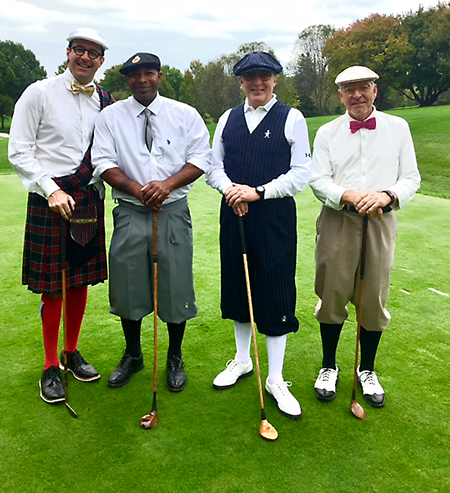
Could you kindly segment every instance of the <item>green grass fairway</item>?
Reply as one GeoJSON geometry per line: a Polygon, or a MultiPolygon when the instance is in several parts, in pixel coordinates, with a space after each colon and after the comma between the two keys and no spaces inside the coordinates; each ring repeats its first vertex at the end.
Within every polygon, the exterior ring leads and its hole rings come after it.
{"type": "MultiPolygon", "coordinates": [[[[189,322],[183,350],[189,384],[180,395],[166,390],[164,364],[168,335],[162,322],[159,326],[158,426],[150,432],[139,428],[140,417],[152,409],[152,316],[144,319],[143,347],[146,366],[125,388],[108,389],[107,378],[121,357],[124,346],[119,320],[108,313],[107,284],[91,288],[79,347],[84,355],[103,374],[99,382],[88,384],[70,379],[70,399],[79,419],[72,419],[63,405],[49,406],[39,399],[38,383],[43,365],[42,335],[38,317],[39,297],[20,285],[23,232],[27,194],[15,175],[0,176],[1,271],[0,300],[0,374],[4,377],[0,397],[1,491],[6,493],[59,491],[107,493],[126,492],[188,493],[197,492],[238,493],[242,492],[343,493],[355,492],[408,493],[449,492],[450,479],[449,376],[450,352],[449,331],[450,297],[440,293],[450,293],[449,231],[450,201],[418,194],[404,210],[398,212],[399,231],[389,307],[394,320],[382,339],[376,367],[387,393],[385,408],[375,409],[364,403],[359,389],[357,396],[369,416],[365,421],[356,420],[349,411],[356,327],[354,310],[345,326],[338,351],[338,363],[342,369],[337,398],[326,405],[315,398],[313,385],[321,360],[320,335],[314,316],[314,226],[320,205],[308,189],[297,197],[299,238],[297,282],[298,294],[297,313],[302,329],[289,337],[283,376],[293,382],[292,390],[302,404],[303,418],[294,422],[280,415],[274,403],[266,397],[266,414],[281,436],[276,442],[266,442],[259,436],[260,414],[256,376],[244,380],[231,390],[217,392],[211,387],[212,380],[234,354],[234,337],[231,322],[220,319],[219,299],[218,212],[220,196],[200,179],[189,195],[194,225],[195,277],[199,316],[189,322]]],[[[267,374],[267,356],[263,337],[258,337],[263,379],[267,374]]],[[[111,217],[112,200],[107,197],[107,238],[112,232],[111,217]]]]}

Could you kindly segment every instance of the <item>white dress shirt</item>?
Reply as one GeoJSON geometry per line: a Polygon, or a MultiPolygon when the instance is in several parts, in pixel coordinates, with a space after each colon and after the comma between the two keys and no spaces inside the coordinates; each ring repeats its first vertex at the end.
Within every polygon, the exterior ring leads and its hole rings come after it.
{"type": "Polygon", "coordinates": [[[363,128],[352,134],[350,130],[350,123],[353,119],[347,113],[322,126],[315,136],[312,164],[312,178],[310,184],[316,196],[328,207],[338,210],[342,209],[341,198],[346,190],[364,191],[369,190],[379,191],[390,190],[398,196],[399,207],[403,207],[414,195],[420,185],[420,178],[412,138],[407,122],[402,118],[378,112],[375,108],[369,118],[376,118],[376,128],[372,130],[363,128]]]}
{"type": "MultiPolygon", "coordinates": [[[[144,133],[145,121],[144,107],[132,96],[103,110],[96,121],[94,143],[92,151],[92,162],[94,169],[94,176],[98,177],[107,170],[113,168],[120,168],[127,176],[143,185],[154,180],[163,180],[180,171],[185,164],[189,163],[206,172],[210,165],[211,151],[209,144],[209,133],[201,117],[195,109],[183,103],[158,95],[148,107],[151,112],[151,119],[153,141],[151,153],[147,150],[144,133]]],[[[165,203],[173,202],[186,196],[192,186],[190,184],[173,191],[165,203]]],[[[138,205],[144,205],[134,197],[121,191],[113,189],[113,198],[126,200],[138,205]]]]}
{"type": "MultiPolygon", "coordinates": [[[[285,136],[291,148],[290,170],[264,185],[265,189],[265,199],[272,199],[295,195],[306,187],[310,178],[310,164],[311,158],[306,121],[300,111],[291,108],[287,117],[284,130],[285,136]]],[[[225,112],[220,118],[215,133],[213,143],[213,163],[205,178],[209,185],[223,193],[233,184],[225,172],[223,163],[224,153],[222,134],[228,119],[231,109],[225,112]]],[[[275,94],[268,103],[255,109],[249,105],[247,98],[244,104],[244,115],[250,134],[254,131],[277,101],[275,94]]]]}
{"type": "Polygon", "coordinates": [[[68,68],[63,74],[33,83],[26,89],[16,104],[11,125],[9,144],[9,160],[28,191],[38,193],[46,198],[59,188],[52,178],[72,174],[80,164],[90,142],[95,121],[100,111],[100,103],[97,91],[90,97],[84,92],[74,95],[71,90],[71,83],[75,79],[68,68]]]}

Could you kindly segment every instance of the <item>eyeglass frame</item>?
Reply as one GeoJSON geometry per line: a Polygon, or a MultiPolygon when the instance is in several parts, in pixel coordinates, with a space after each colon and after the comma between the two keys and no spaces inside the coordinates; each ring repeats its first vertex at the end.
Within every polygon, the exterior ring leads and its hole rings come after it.
{"type": "Polygon", "coordinates": [[[369,92],[376,84],[372,81],[368,81],[359,83],[358,84],[354,83],[354,85],[343,85],[345,84],[340,85],[340,89],[343,94],[347,96],[352,96],[357,89],[361,94],[365,94],[369,92]]]}
{"type": "Polygon", "coordinates": [[[272,76],[276,75],[272,72],[263,70],[264,71],[254,71],[243,74],[241,76],[245,81],[250,82],[254,81],[258,76],[262,82],[267,82],[272,76]],[[261,74],[265,74],[262,77],[261,74]]]}
{"type": "Polygon", "coordinates": [[[82,57],[86,51],[90,60],[94,60],[98,58],[99,57],[103,57],[105,52],[101,53],[100,53],[95,50],[88,49],[84,48],[81,46],[74,46],[70,45],[69,47],[77,56],[82,57]],[[77,53],[77,49],[79,52],[81,53],[77,53]],[[95,54],[95,56],[91,55],[95,54]]]}

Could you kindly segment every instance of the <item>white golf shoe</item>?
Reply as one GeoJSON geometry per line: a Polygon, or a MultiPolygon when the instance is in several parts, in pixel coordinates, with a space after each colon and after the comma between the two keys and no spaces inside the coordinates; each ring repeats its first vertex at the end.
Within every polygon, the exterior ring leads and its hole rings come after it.
{"type": "Polygon", "coordinates": [[[359,383],[360,383],[364,398],[368,403],[374,407],[380,407],[384,406],[385,402],[385,393],[383,388],[380,384],[378,380],[377,376],[375,372],[366,370],[361,372],[358,366],[357,370],[357,374],[359,383]]]}
{"type": "Polygon", "coordinates": [[[339,369],[336,365],[336,369],[330,368],[322,368],[320,371],[316,381],[314,385],[316,396],[319,400],[325,401],[329,401],[333,400],[336,396],[336,387],[339,380],[339,369]]]}
{"type": "Polygon", "coordinates": [[[235,386],[239,379],[248,377],[253,374],[253,365],[251,360],[246,364],[242,363],[236,359],[232,359],[227,362],[226,369],[217,375],[213,382],[213,387],[219,390],[229,389],[235,386]]]}
{"type": "Polygon", "coordinates": [[[276,401],[279,411],[285,416],[292,419],[299,419],[302,413],[300,405],[297,400],[288,389],[292,384],[291,382],[282,382],[274,384],[270,384],[268,378],[267,378],[265,386],[266,392],[276,401]]]}

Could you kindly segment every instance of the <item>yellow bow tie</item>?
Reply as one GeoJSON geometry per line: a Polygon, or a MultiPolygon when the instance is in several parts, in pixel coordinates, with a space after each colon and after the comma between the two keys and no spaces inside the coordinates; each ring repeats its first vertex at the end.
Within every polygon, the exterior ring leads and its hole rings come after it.
{"type": "Polygon", "coordinates": [[[94,93],[95,89],[94,85],[91,85],[87,86],[79,84],[76,80],[74,80],[71,85],[71,89],[73,94],[77,94],[81,92],[85,92],[89,97],[92,97],[93,93],[94,93]]]}

